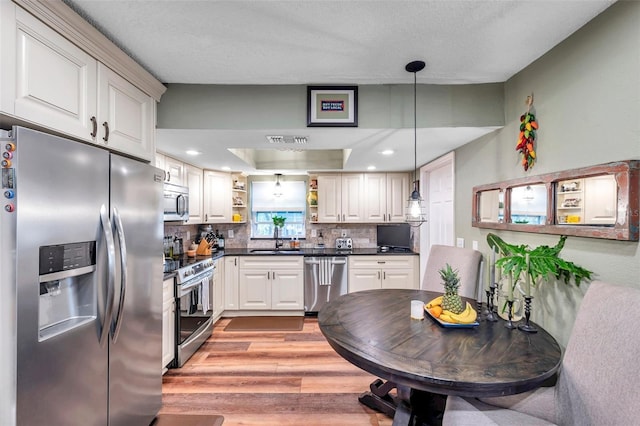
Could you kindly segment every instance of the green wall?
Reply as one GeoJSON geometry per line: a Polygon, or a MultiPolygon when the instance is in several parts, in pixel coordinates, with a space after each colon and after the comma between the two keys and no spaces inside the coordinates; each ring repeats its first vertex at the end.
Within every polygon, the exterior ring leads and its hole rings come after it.
{"type": "MultiPolygon", "coordinates": [[[[307,87],[300,85],[262,86],[240,85],[233,86],[215,85],[169,84],[167,90],[158,106],[157,127],[169,129],[223,129],[306,128],[307,118],[307,87]]],[[[503,125],[503,83],[471,85],[417,85],[418,109],[422,112],[417,118],[418,127],[479,127],[503,125]]],[[[413,85],[358,85],[358,128],[410,128],[414,126],[413,85]]],[[[348,128],[341,131],[349,132],[348,128]]]]}
{"type": "MultiPolygon", "coordinates": [[[[472,189],[475,185],[626,159],[640,159],[640,2],[620,0],[576,33],[505,83],[505,127],[456,150],[456,236],[481,242],[481,250],[487,254],[486,234],[490,231],[471,227],[472,189]],[[526,111],[525,98],[533,92],[535,112],[540,125],[537,140],[538,161],[531,171],[523,172],[515,146],[519,131],[519,116],[526,111]]],[[[596,279],[640,288],[640,250],[638,242],[621,242],[589,238],[569,237],[561,256],[593,271],[596,279]]],[[[564,347],[569,336],[577,308],[588,285],[578,287],[551,282],[540,287],[534,301],[532,317],[555,336],[564,347]]],[[[533,246],[543,244],[555,246],[558,236],[492,230],[508,242],[533,246]]]]}

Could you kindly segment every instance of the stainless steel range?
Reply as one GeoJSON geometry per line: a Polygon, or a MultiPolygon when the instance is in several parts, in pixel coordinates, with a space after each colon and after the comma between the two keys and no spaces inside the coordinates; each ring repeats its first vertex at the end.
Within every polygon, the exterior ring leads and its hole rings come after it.
{"type": "Polygon", "coordinates": [[[176,285],[176,366],[181,367],[211,335],[213,329],[212,312],[212,281],[215,265],[212,259],[208,258],[181,265],[178,269],[175,281],[176,285]]]}

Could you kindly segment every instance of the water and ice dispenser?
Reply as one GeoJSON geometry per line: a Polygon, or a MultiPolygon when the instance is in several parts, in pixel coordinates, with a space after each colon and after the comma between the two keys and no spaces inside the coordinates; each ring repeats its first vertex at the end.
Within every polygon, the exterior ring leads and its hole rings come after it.
{"type": "Polygon", "coordinates": [[[39,341],[45,340],[87,323],[95,320],[97,314],[96,281],[94,274],[96,267],[96,241],[74,243],[44,246],[39,247],[39,341]]]}

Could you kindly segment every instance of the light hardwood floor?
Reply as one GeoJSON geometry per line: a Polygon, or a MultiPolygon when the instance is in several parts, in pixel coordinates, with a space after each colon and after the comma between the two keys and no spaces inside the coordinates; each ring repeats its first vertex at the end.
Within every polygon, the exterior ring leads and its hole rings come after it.
{"type": "Polygon", "coordinates": [[[294,332],[231,332],[223,330],[230,320],[224,318],[216,324],[212,336],[182,368],[168,370],[163,379],[163,406],[160,413],[220,414],[225,417],[224,426],[243,425],[289,425],[390,426],[393,420],[358,403],[358,396],[367,389],[375,377],[354,366],[335,353],[322,336],[316,318],[305,318],[303,330],[294,332]]]}

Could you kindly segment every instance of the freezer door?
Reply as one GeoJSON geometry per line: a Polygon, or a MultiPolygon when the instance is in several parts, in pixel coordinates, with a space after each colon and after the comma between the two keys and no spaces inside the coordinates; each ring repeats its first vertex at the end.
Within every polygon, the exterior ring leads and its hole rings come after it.
{"type": "Polygon", "coordinates": [[[110,426],[139,425],[149,425],[161,407],[162,365],[162,277],[163,272],[162,257],[163,249],[162,170],[134,160],[111,154],[111,214],[118,256],[115,286],[115,302],[110,343],[110,389],[109,406],[110,426]]]}
{"type": "Polygon", "coordinates": [[[105,247],[100,219],[100,208],[109,204],[108,152],[87,145],[19,127],[14,132],[16,148],[13,163],[15,171],[15,186],[16,254],[15,263],[17,351],[16,421],[18,425],[52,425],[103,426],[107,424],[108,346],[99,343],[105,303],[104,291],[106,279],[104,269],[95,267],[106,260],[105,247]],[[82,258],[82,266],[75,264],[76,256],[82,258]],[[54,272],[62,267],[70,270],[54,272]]]}

